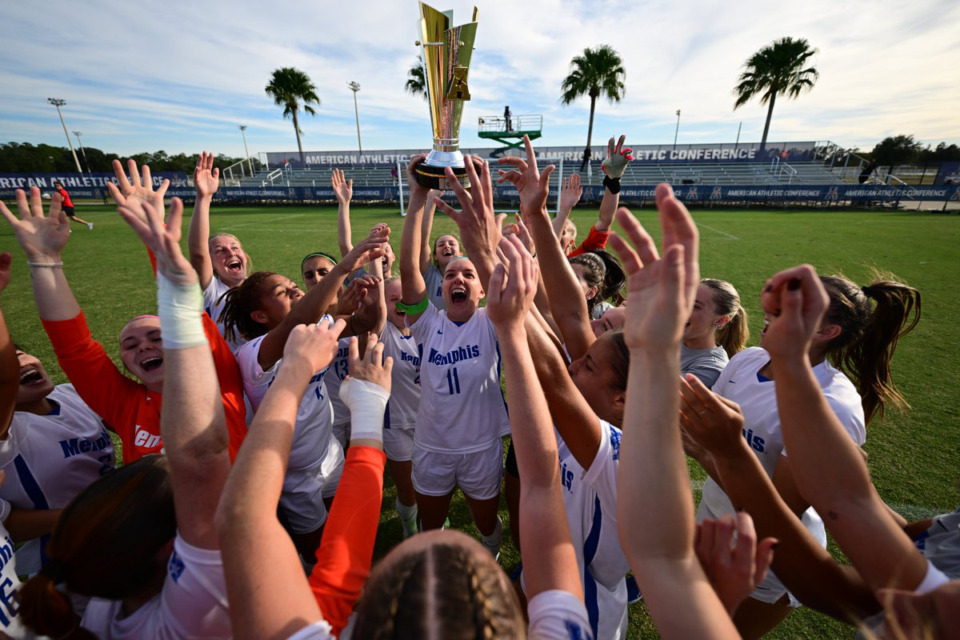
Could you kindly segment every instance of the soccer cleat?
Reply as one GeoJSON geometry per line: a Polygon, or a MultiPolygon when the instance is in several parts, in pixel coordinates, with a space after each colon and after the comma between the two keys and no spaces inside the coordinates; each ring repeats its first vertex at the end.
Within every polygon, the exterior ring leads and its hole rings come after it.
{"type": "Polygon", "coordinates": [[[94,226],[92,222],[89,223],[87,223],[86,227],[87,225],[88,230],[92,230],[94,226]]]}

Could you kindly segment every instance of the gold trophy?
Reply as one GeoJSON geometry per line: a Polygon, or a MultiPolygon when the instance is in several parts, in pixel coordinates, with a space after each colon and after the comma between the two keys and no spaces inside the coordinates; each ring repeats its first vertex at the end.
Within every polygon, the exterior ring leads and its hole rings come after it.
{"type": "Polygon", "coordinates": [[[474,7],[472,21],[456,27],[450,26],[453,16],[453,11],[441,12],[420,1],[420,18],[421,40],[415,44],[421,47],[434,142],[432,150],[416,170],[417,181],[424,187],[436,189],[448,189],[445,168],[450,167],[461,182],[468,186],[463,154],[459,151],[459,133],[464,102],[470,99],[467,78],[477,27],[477,8],[474,7]]]}

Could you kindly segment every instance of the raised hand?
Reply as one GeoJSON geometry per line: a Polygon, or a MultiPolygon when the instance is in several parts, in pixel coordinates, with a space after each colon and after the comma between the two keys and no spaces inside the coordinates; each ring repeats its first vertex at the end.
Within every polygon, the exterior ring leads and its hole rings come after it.
{"type": "Polygon", "coordinates": [[[351,338],[348,354],[349,377],[354,379],[368,381],[381,387],[389,393],[391,389],[391,378],[393,363],[393,357],[383,358],[383,345],[375,334],[371,332],[367,336],[365,352],[361,358],[359,351],[359,346],[357,338],[351,338]]]}
{"type": "Polygon", "coordinates": [[[385,224],[374,226],[367,238],[356,244],[351,251],[346,254],[340,264],[347,268],[347,274],[362,267],[374,259],[378,259],[384,255],[385,251],[383,245],[389,241],[390,229],[385,224]]]}
{"type": "MultiPolygon", "coordinates": [[[[734,402],[714,393],[692,374],[688,374],[680,383],[681,401],[680,424],[685,438],[711,455],[724,455],[741,445],[742,431],[745,421],[739,406],[734,402]]],[[[693,452],[687,451],[691,456],[700,459],[693,452]]]]}
{"type": "Polygon", "coordinates": [[[118,159],[114,159],[112,164],[118,184],[107,183],[108,189],[118,205],[125,204],[128,199],[135,199],[149,203],[162,214],[163,210],[163,199],[170,183],[169,179],[164,180],[159,188],[155,192],[149,166],[143,164],[142,171],[138,171],[136,161],[128,158],[129,178],[123,169],[122,163],[118,159]]]}
{"type": "Polygon", "coordinates": [[[716,520],[708,519],[698,525],[694,545],[695,552],[703,570],[727,611],[732,616],[739,605],[765,577],[772,560],[777,540],[773,538],[766,538],[758,544],[756,538],[756,533],[751,516],[744,511],[735,516],[728,514],[716,520]]]}
{"type": "Polygon", "coordinates": [[[493,200],[492,185],[488,164],[478,157],[468,155],[465,159],[467,173],[471,186],[469,190],[465,189],[454,176],[452,170],[448,170],[447,176],[453,190],[461,206],[461,211],[457,211],[437,197],[435,200],[437,208],[449,216],[457,225],[467,254],[473,257],[479,252],[484,252],[488,255],[494,254],[501,237],[501,227],[505,214],[495,215],[493,200]]]}
{"type": "Polygon", "coordinates": [[[343,171],[339,169],[334,169],[331,176],[331,184],[335,196],[339,204],[349,204],[352,198],[352,193],[353,179],[345,180],[343,171]]]}
{"type": "Polygon", "coordinates": [[[12,261],[12,255],[8,252],[2,252],[0,255],[0,293],[6,288],[10,281],[11,274],[10,273],[10,268],[12,261]]]}
{"type": "Polygon", "coordinates": [[[539,171],[534,150],[529,137],[524,135],[524,143],[527,157],[526,161],[516,157],[504,157],[499,160],[499,164],[506,165],[511,165],[515,168],[508,171],[500,170],[500,176],[497,183],[508,181],[517,187],[520,197],[521,206],[525,215],[546,215],[546,202],[549,191],[549,177],[555,168],[554,164],[547,166],[542,173],[539,171]]]}
{"type": "Polygon", "coordinates": [[[609,139],[607,151],[607,158],[601,163],[601,167],[605,175],[612,179],[619,179],[623,174],[629,162],[633,160],[632,152],[632,148],[624,148],[625,135],[621,135],[619,139],[615,142],[614,138],[609,139]]]}
{"type": "Polygon", "coordinates": [[[40,190],[36,187],[31,187],[29,201],[25,192],[19,188],[16,192],[17,207],[20,219],[13,215],[4,203],[0,202],[0,211],[14,229],[18,242],[31,262],[51,263],[60,261],[61,253],[69,238],[70,228],[66,215],[61,209],[62,197],[57,193],[53,193],[48,215],[44,215],[40,190]]]}
{"type": "Polygon", "coordinates": [[[421,164],[426,159],[427,155],[421,153],[413,156],[408,164],[406,169],[407,183],[411,201],[418,199],[424,203],[430,194],[430,189],[423,187],[417,180],[415,170],[417,165],[421,164]]]}
{"type": "Polygon", "coordinates": [[[301,324],[296,326],[290,333],[286,341],[283,352],[283,366],[300,366],[303,371],[311,373],[325,369],[333,360],[338,350],[338,339],[346,323],[342,319],[335,322],[323,320],[319,323],[301,324]]]}
{"type": "Polygon", "coordinates": [[[190,284],[198,282],[198,277],[189,261],[183,256],[180,245],[183,204],[179,198],[172,198],[170,212],[165,225],[161,211],[148,202],[135,198],[131,198],[118,208],[119,214],[135,232],[154,255],[156,259],[158,272],[175,284],[190,284]]]}
{"type": "Polygon", "coordinates": [[[537,290],[539,274],[536,262],[516,235],[508,235],[501,240],[499,245],[502,261],[496,267],[490,278],[487,296],[487,313],[498,330],[503,330],[518,326],[522,326],[531,307],[537,290]]]}
{"type": "Polygon", "coordinates": [[[573,175],[563,180],[560,195],[560,210],[569,212],[578,204],[582,196],[583,191],[579,174],[575,173],[573,175]]]}
{"type": "Polygon", "coordinates": [[[809,265],[801,265],[778,273],[765,283],[761,298],[761,304],[767,324],[764,330],[763,345],[774,359],[801,359],[806,357],[815,332],[819,329],[821,321],[829,305],[829,298],[814,268],[809,265]]]}
{"type": "MultiPolygon", "coordinates": [[[[219,184],[219,169],[214,166],[214,153],[203,151],[197,159],[197,163],[193,174],[196,193],[198,198],[211,198],[218,188],[219,184]]],[[[144,169],[149,177],[149,168],[144,165],[144,169]]],[[[160,188],[165,192],[166,186],[160,188]]]]}
{"type": "Polygon", "coordinates": [[[684,325],[692,310],[699,281],[698,246],[699,238],[697,228],[685,207],[675,198],[669,185],[661,184],[655,189],[662,230],[663,258],[659,255],[651,237],[626,208],[620,208],[616,215],[618,222],[636,249],[616,234],[611,235],[610,244],[619,256],[628,280],[628,296],[630,300],[624,332],[625,340],[629,348],[650,348],[678,346],[682,338],[684,325]]]}

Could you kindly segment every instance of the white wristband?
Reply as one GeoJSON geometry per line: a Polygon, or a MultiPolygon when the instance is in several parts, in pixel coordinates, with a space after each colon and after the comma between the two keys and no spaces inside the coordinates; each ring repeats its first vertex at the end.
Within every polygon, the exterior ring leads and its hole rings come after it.
{"type": "Polygon", "coordinates": [[[160,319],[163,345],[166,349],[184,349],[208,344],[201,317],[203,309],[203,299],[198,282],[187,285],[173,283],[158,272],[157,283],[158,315],[160,319]]]}
{"type": "Polygon", "coordinates": [[[383,441],[383,423],[385,408],[390,396],[389,392],[382,387],[369,381],[347,378],[340,385],[340,398],[351,411],[351,440],[368,439],[383,441]]]}

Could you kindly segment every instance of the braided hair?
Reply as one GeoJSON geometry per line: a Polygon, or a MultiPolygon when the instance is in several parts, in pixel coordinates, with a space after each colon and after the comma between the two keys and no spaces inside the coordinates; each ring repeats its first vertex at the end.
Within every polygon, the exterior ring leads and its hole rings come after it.
{"type": "Polygon", "coordinates": [[[475,540],[462,543],[439,541],[392,562],[384,571],[374,573],[366,586],[357,610],[357,624],[353,636],[377,640],[418,637],[441,637],[456,640],[493,640],[497,638],[526,638],[526,626],[517,597],[502,571],[494,562],[483,562],[484,554],[475,540]]]}
{"type": "Polygon", "coordinates": [[[262,286],[265,280],[276,274],[272,272],[260,271],[248,276],[246,280],[238,286],[231,289],[223,295],[224,307],[218,320],[224,325],[224,338],[229,342],[236,342],[238,335],[247,340],[251,340],[267,332],[266,327],[252,319],[251,313],[259,308],[261,297],[263,293],[262,286]]]}

